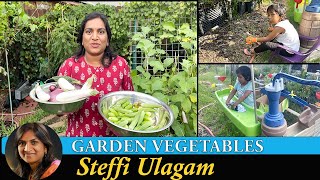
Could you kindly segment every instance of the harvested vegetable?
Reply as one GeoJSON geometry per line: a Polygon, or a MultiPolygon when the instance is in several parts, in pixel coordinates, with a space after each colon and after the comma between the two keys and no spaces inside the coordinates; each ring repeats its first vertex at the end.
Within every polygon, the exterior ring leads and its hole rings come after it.
{"type": "Polygon", "coordinates": [[[55,90],[49,93],[50,97],[49,102],[56,102],[57,100],[56,101],[56,96],[61,93],[64,92],[61,88],[56,88],[55,90]]]}
{"type": "Polygon", "coordinates": [[[56,96],[56,101],[61,102],[65,102],[72,101],[83,98],[96,95],[99,93],[96,89],[82,89],[78,90],[66,91],[61,93],[56,96]]]}
{"type": "Polygon", "coordinates": [[[111,105],[108,109],[104,106],[102,107],[102,111],[106,118],[117,125],[127,129],[141,131],[152,131],[157,130],[163,128],[167,124],[168,120],[168,112],[164,112],[160,104],[152,103],[146,103],[137,101],[133,103],[131,102],[130,98],[126,97],[118,100],[111,105]]]}
{"type": "Polygon", "coordinates": [[[58,83],[59,87],[65,91],[71,91],[76,89],[74,85],[73,85],[68,81],[64,78],[62,77],[58,79],[58,83]]]}
{"type": "Polygon", "coordinates": [[[36,96],[37,96],[39,100],[44,101],[48,101],[50,99],[50,95],[43,90],[40,86],[38,82],[36,85],[35,93],[36,91],[36,96]]]}
{"type": "Polygon", "coordinates": [[[49,89],[51,92],[55,90],[57,87],[58,86],[52,85],[49,87],[49,89]]]}
{"type": "MultiPolygon", "coordinates": [[[[61,93],[56,96],[56,100],[60,102],[64,102],[73,101],[79,99],[85,98],[90,96],[94,96],[98,94],[99,92],[95,89],[91,89],[92,84],[93,80],[93,76],[89,78],[88,78],[84,85],[83,85],[81,89],[75,89],[70,91],[66,91],[61,93]]],[[[63,89],[60,85],[59,83],[59,86],[63,89]]],[[[59,78],[58,82],[60,80],[59,78]]]]}
{"type": "Polygon", "coordinates": [[[87,79],[84,85],[83,85],[81,89],[90,89],[92,86],[92,84],[94,76],[93,74],[91,77],[87,79]]]}

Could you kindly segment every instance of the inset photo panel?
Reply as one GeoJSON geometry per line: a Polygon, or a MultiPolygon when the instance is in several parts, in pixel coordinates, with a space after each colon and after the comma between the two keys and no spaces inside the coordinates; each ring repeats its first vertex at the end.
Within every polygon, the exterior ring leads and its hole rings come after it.
{"type": "Polygon", "coordinates": [[[200,0],[198,7],[198,31],[199,63],[320,63],[320,8],[319,1],[311,0],[294,1],[250,0],[237,1],[233,0],[211,0],[213,1],[200,0]]]}
{"type": "Polygon", "coordinates": [[[270,64],[266,65],[262,64],[199,64],[198,84],[199,88],[198,97],[198,123],[199,125],[198,136],[244,137],[281,137],[320,136],[320,64],[270,64]]]}
{"type": "Polygon", "coordinates": [[[53,129],[48,126],[41,123],[26,123],[21,125],[12,132],[8,138],[5,149],[5,155],[8,165],[13,172],[20,177],[24,179],[34,180],[37,179],[43,179],[53,175],[58,168],[61,162],[62,156],[62,145],[59,137],[53,129]]]}
{"type": "Polygon", "coordinates": [[[141,1],[98,1],[94,2],[86,1],[40,1],[23,1],[19,2],[3,1],[0,4],[0,85],[0,107],[2,114],[0,120],[9,126],[0,131],[0,136],[6,136],[22,122],[41,122],[53,128],[59,136],[73,137],[197,137],[197,42],[197,7],[198,1],[154,1],[146,3],[141,1]]]}

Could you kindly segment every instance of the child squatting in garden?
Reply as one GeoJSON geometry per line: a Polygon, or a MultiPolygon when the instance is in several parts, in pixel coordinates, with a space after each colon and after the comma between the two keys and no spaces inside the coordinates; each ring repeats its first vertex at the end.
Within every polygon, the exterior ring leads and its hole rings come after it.
{"type": "MultiPolygon", "coordinates": [[[[245,54],[251,57],[250,63],[252,63],[255,57],[255,54],[269,50],[274,51],[279,45],[283,45],[289,48],[294,51],[299,51],[300,45],[299,34],[291,23],[285,17],[285,8],[283,4],[278,3],[271,5],[267,8],[267,12],[270,26],[269,29],[270,33],[265,37],[256,37],[250,36],[246,38],[246,43],[249,44],[257,43],[259,44],[256,48],[248,49],[244,49],[245,54]]],[[[284,49],[280,51],[280,55],[288,57],[292,57],[294,54],[284,49]]]]}

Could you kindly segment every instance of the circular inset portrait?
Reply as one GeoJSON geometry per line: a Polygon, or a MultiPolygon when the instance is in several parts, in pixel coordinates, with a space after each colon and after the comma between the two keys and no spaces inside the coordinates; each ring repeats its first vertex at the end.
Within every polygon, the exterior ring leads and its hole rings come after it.
{"type": "Polygon", "coordinates": [[[12,132],[7,141],[5,149],[5,154],[7,162],[10,168],[19,176],[25,179],[32,180],[37,180],[45,178],[49,176],[54,173],[60,164],[62,156],[62,147],[60,139],[58,135],[49,127],[40,123],[27,123],[20,126],[12,132]]]}

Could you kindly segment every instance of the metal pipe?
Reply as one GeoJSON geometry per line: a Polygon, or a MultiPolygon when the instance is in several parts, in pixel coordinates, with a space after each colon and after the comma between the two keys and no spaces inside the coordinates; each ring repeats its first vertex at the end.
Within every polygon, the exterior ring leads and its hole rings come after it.
{"type": "Polygon", "coordinates": [[[10,81],[10,77],[9,77],[10,75],[9,70],[8,59],[7,55],[6,42],[5,44],[5,56],[6,60],[7,72],[8,76],[7,76],[8,78],[8,82],[9,94],[10,110],[11,114],[12,126],[14,123],[13,112],[12,105],[11,92],[10,81]]]}
{"type": "MultiPolygon", "coordinates": [[[[133,58],[132,69],[136,69],[137,63],[137,54],[136,45],[133,45],[132,49],[133,47],[133,58]]],[[[137,32],[137,19],[135,16],[134,21],[134,34],[138,33],[137,32]]]]}
{"type": "Polygon", "coordinates": [[[17,114],[9,113],[11,114],[7,113],[0,113],[0,116],[5,116],[9,115],[20,116],[31,114],[35,113],[37,111],[29,111],[31,112],[26,112],[17,114]]]}
{"type": "Polygon", "coordinates": [[[251,76],[253,92],[254,107],[255,122],[258,123],[257,116],[257,115],[256,108],[257,110],[256,103],[256,97],[255,88],[254,73],[253,65],[251,63],[251,76]]]}

